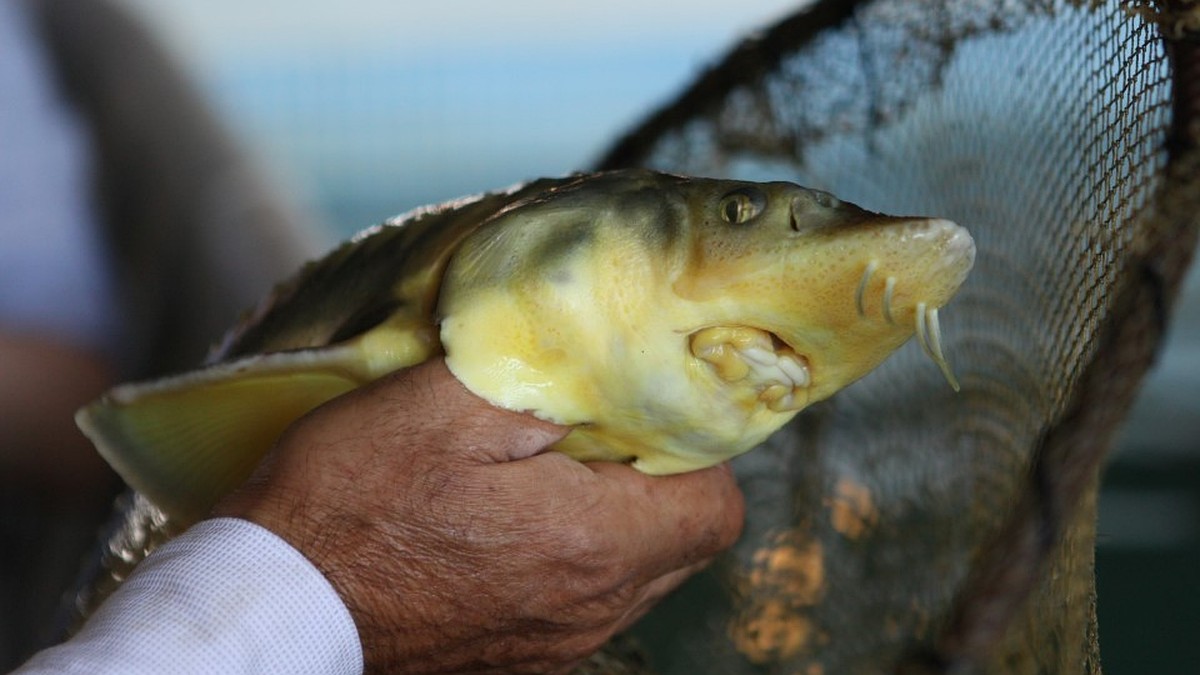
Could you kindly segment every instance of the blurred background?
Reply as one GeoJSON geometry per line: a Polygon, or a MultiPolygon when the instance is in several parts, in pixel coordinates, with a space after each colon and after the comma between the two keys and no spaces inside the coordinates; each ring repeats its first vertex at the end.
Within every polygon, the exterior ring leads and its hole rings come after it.
{"type": "Polygon", "coordinates": [[[131,0],[172,44],[240,134],[257,149],[299,199],[306,201],[333,232],[343,235],[415,206],[496,188],[532,178],[587,168],[616,136],[686,84],[707,63],[714,60],[743,35],[787,14],[797,3],[784,0],[702,1],[571,3],[530,0],[500,3],[475,0],[423,3],[356,0],[337,2],[131,0]]]}
{"type": "MultiPolygon", "coordinates": [[[[166,38],[225,119],[275,175],[280,189],[305,206],[329,242],[412,207],[499,187],[534,177],[585,169],[616,138],[744,36],[807,3],[772,0],[572,3],[526,0],[499,3],[474,0],[421,3],[374,0],[256,0],[127,0],[166,38]]],[[[1098,555],[1101,641],[1106,673],[1191,672],[1200,655],[1200,499],[1200,275],[1193,273],[1160,364],[1149,380],[1111,466],[1102,498],[1098,555]]]]}

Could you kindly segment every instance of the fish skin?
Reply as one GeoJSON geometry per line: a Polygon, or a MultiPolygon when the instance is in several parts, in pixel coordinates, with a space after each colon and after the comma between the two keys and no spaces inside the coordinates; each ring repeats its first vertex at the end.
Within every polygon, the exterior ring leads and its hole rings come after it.
{"type": "MultiPolygon", "coordinates": [[[[449,263],[439,302],[441,340],[450,369],[471,391],[499,405],[578,427],[555,447],[577,459],[626,461],[646,473],[665,474],[707,467],[753,448],[802,409],[862,377],[913,335],[917,303],[939,308],[948,302],[973,266],[974,244],[964,229],[943,219],[893,217],[872,213],[823,193],[787,183],[758,184],[634,171],[594,176],[556,190],[552,198],[515,209],[467,237],[449,263]],[[729,364],[709,362],[688,350],[690,336],[717,327],[759,331],[801,357],[780,370],[794,373],[802,362],[812,377],[805,387],[793,387],[783,377],[773,405],[763,398],[774,380],[744,379],[732,383],[719,374],[729,364]],[[757,214],[743,223],[729,223],[721,216],[722,203],[741,195],[757,214]],[[868,264],[876,271],[863,297],[871,311],[860,316],[856,295],[868,264]],[[881,308],[886,277],[897,279],[888,321],[881,308]],[[513,250],[540,252],[533,256],[512,256],[513,250]]],[[[753,361],[753,352],[733,350],[741,358],[753,361]]]]}
{"type": "MultiPolygon", "coordinates": [[[[706,467],[751,449],[809,404],[825,398],[870,371],[914,334],[916,306],[943,307],[962,284],[974,261],[974,245],[965,230],[945,220],[884,216],[791,183],[757,183],[677,176],[644,170],[626,170],[539,181],[410,213],[361,234],[300,271],[233,328],[209,359],[210,372],[253,373],[257,363],[336,354],[334,366],[347,380],[362,383],[445,352],[448,367],[468,389],[497,405],[577,427],[555,447],[576,459],[624,461],[647,473],[666,474],[706,467]],[[885,313],[884,288],[890,277],[895,290],[885,313]]],[[[175,512],[142,496],[132,502],[105,552],[102,579],[80,593],[77,604],[83,617],[152,549],[212,505],[206,502],[175,512]]],[[[107,458],[127,451],[94,421],[107,414],[119,417],[141,394],[176,387],[170,382],[123,386],[82,411],[77,419],[107,458]]],[[[129,484],[139,488],[149,480],[115,461],[129,484]]],[[[251,467],[270,447],[248,448],[251,467]]]]}
{"type": "Polygon", "coordinates": [[[365,232],[300,271],[230,332],[206,369],[160,381],[118,386],[76,416],[80,426],[127,482],[180,520],[193,520],[247,475],[270,446],[270,437],[316,404],[386,374],[444,352],[449,369],[470,391],[497,405],[577,428],[554,447],[579,460],[624,461],[647,473],[664,474],[705,468],[753,448],[804,408],[862,377],[911,336],[927,317],[916,308],[942,308],[952,297],[974,263],[974,243],[963,228],[942,219],[883,216],[798,185],[676,176],[645,170],[626,170],[548,179],[415,212],[365,232]],[[695,340],[701,335],[729,335],[724,345],[695,340]],[[234,389],[247,392],[245,402],[227,398],[234,389]],[[269,393],[288,386],[289,398],[269,393]]]}
{"type": "Polygon", "coordinates": [[[365,332],[373,326],[360,323],[358,332],[353,330],[355,319],[370,315],[371,311],[386,307],[412,325],[428,325],[446,262],[461,239],[509,204],[539,195],[571,179],[541,179],[507,189],[416,209],[361,232],[320,259],[306,264],[294,277],[278,285],[255,309],[249,312],[226,335],[207,360],[208,365],[257,354],[327,346],[337,338],[344,341],[365,332]]]}

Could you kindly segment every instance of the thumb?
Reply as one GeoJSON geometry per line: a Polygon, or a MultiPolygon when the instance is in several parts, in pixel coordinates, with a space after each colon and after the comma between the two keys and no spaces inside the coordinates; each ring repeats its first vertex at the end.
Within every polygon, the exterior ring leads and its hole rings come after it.
{"type": "Polygon", "coordinates": [[[447,454],[446,460],[463,460],[473,463],[497,463],[522,459],[538,454],[568,434],[571,428],[539,419],[533,415],[500,408],[473,394],[450,372],[443,358],[438,357],[370,384],[363,395],[371,400],[369,407],[380,406],[376,413],[402,420],[406,432],[401,437],[417,441],[414,445],[447,454]]]}

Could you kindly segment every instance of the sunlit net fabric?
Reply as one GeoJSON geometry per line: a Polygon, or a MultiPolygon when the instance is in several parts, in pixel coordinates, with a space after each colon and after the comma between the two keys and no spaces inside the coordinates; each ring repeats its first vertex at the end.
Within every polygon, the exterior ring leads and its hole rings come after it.
{"type": "Polygon", "coordinates": [[[942,313],[943,341],[963,389],[955,394],[914,341],[866,379],[801,415],[786,431],[735,463],[748,503],[746,534],[730,556],[651,616],[637,632],[658,673],[799,673],[949,672],[962,667],[1009,672],[1098,672],[1092,563],[1097,468],[1153,350],[1195,235],[1194,64],[1184,14],[1171,3],[1128,12],[1115,3],[882,0],[878,2],[824,2],[745,44],[613,149],[604,167],[640,165],[683,173],[798,182],[881,212],[949,217],[970,229],[979,245],[976,269],[960,294],[942,313]]]}

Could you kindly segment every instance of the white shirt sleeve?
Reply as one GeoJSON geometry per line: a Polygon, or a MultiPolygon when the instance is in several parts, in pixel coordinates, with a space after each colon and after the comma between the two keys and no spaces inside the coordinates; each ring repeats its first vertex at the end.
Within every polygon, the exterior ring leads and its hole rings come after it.
{"type": "Polygon", "coordinates": [[[241,519],[221,518],[201,522],[148,556],[70,641],[41,652],[15,672],[24,675],[61,673],[186,675],[203,673],[360,674],[364,666],[357,630],[347,609],[325,577],[300,553],[267,529],[241,519]]]}

